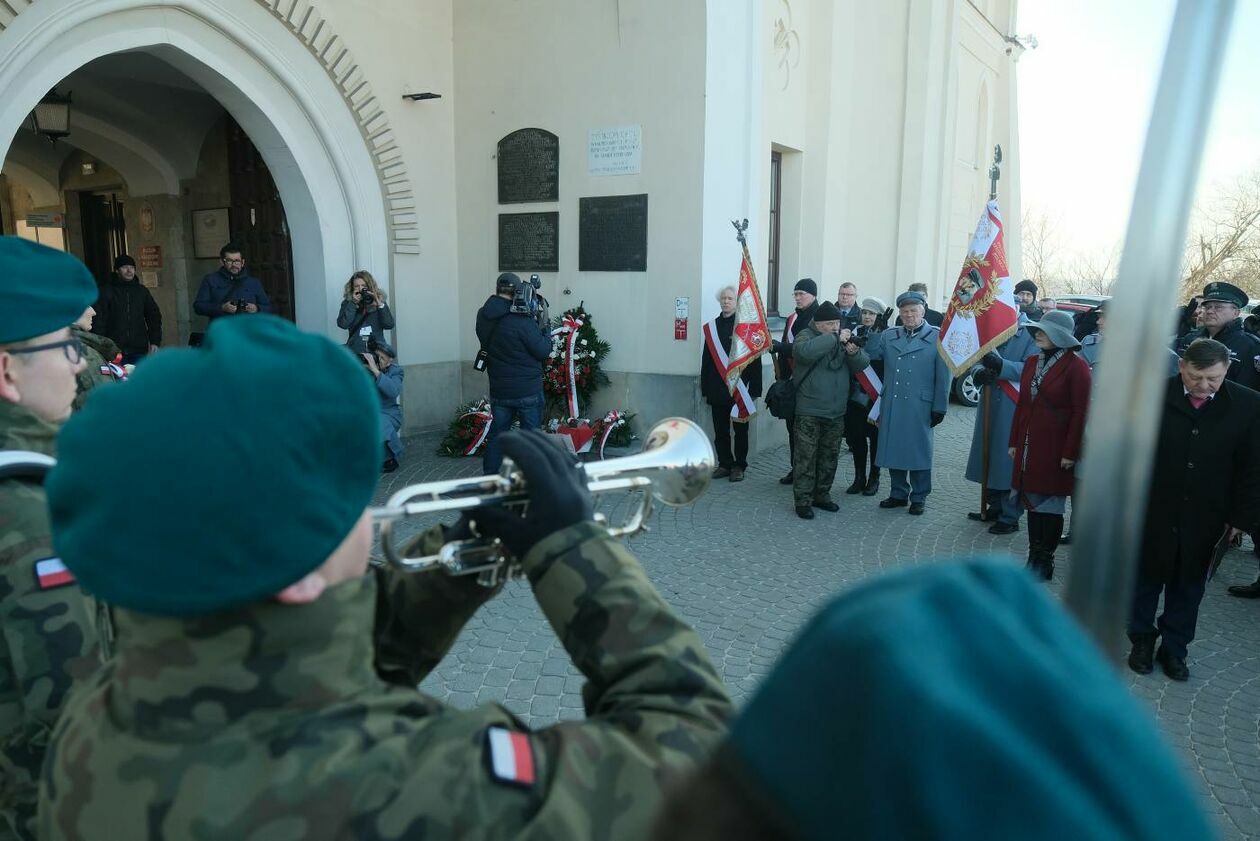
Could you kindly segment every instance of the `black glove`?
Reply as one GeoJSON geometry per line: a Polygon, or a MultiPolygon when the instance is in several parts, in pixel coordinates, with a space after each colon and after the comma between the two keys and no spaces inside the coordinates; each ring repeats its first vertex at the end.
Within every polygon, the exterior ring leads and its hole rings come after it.
{"type": "Polygon", "coordinates": [[[788,347],[787,343],[777,340],[772,341],[771,353],[776,354],[782,354],[788,347]]]}
{"type": "Polygon", "coordinates": [[[522,559],[534,545],[555,532],[593,517],[593,500],[586,484],[586,474],[578,468],[573,456],[566,453],[538,430],[506,432],[501,438],[503,453],[513,460],[524,477],[530,501],[524,514],[501,507],[489,506],[477,510],[471,517],[481,535],[499,538],[516,558],[522,559]]]}
{"type": "Polygon", "coordinates": [[[997,378],[994,372],[980,366],[973,374],[972,379],[977,386],[988,386],[994,384],[997,378]]]}
{"type": "Polygon", "coordinates": [[[945,413],[941,412],[931,412],[931,427],[935,427],[943,421],[945,417],[945,413]]]}
{"type": "Polygon", "coordinates": [[[988,371],[992,372],[995,375],[1001,372],[1003,365],[1003,358],[995,351],[990,351],[980,360],[980,364],[988,371]]]}

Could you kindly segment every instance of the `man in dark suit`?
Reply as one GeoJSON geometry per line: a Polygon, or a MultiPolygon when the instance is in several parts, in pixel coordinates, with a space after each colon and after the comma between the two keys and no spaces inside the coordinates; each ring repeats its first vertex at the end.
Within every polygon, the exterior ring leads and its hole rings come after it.
{"type": "Polygon", "coordinates": [[[1151,478],[1139,571],[1128,629],[1132,647],[1127,663],[1138,674],[1150,673],[1156,656],[1169,679],[1187,681],[1186,652],[1195,632],[1199,605],[1204,593],[1209,562],[1216,542],[1256,528],[1260,509],[1260,394],[1225,379],[1230,365],[1230,349],[1216,340],[1202,339],[1187,347],[1179,363],[1179,376],[1169,380],[1151,478]],[[1164,595],[1164,610],[1156,625],[1155,614],[1161,591],[1164,595]],[[1154,650],[1157,637],[1163,638],[1157,654],[1154,650]]]}

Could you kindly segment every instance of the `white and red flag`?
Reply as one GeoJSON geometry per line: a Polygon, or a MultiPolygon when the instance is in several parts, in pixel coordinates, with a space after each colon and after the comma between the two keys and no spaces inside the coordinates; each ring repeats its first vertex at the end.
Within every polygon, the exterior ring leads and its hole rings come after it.
{"type": "Polygon", "coordinates": [[[989,200],[974,235],[940,329],[939,350],[955,378],[965,372],[984,355],[1010,338],[1018,328],[1019,310],[1014,298],[1013,284],[1007,265],[1002,221],[996,200],[989,200]]]}
{"type": "Polygon", "coordinates": [[[755,412],[755,406],[741,378],[742,371],[769,350],[772,344],[769,328],[748,249],[741,230],[740,239],[743,253],[736,299],[735,323],[732,334],[730,353],[726,354],[714,331],[710,340],[710,324],[705,325],[706,343],[726,357],[725,376],[727,386],[735,403],[731,416],[737,420],[745,420],[755,412]]]}

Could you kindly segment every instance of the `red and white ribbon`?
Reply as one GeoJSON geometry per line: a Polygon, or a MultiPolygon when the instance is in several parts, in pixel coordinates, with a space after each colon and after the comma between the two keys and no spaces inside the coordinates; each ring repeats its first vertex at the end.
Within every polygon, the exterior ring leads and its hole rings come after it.
{"type": "Polygon", "coordinates": [[[1014,403],[1018,404],[1020,392],[1020,385],[1018,381],[1014,382],[1007,380],[998,380],[998,384],[1001,389],[1014,403]]]}
{"type": "Polygon", "coordinates": [[[473,456],[484,442],[488,435],[493,421],[493,415],[488,409],[480,408],[466,413],[460,416],[461,421],[465,418],[474,418],[474,427],[480,422],[476,437],[469,446],[464,449],[463,456],[473,456]]]}
{"type": "Polygon", "coordinates": [[[599,458],[603,459],[606,445],[614,429],[622,425],[626,422],[621,413],[616,410],[612,410],[603,418],[602,423],[603,427],[599,447],[599,458]]]}
{"type": "MultiPolygon", "coordinates": [[[[722,379],[726,381],[729,368],[729,356],[716,335],[716,318],[703,324],[702,328],[707,348],[722,379]]],[[[730,414],[732,418],[742,421],[746,420],[756,413],[755,401],[741,378],[736,380],[735,388],[731,393],[733,404],[730,414]]]]}
{"type": "Polygon", "coordinates": [[[567,408],[570,416],[577,417],[579,408],[576,381],[575,351],[579,332],[584,323],[580,318],[567,313],[562,317],[561,326],[552,331],[553,336],[567,334],[565,341],[565,362],[567,377],[567,408]]]}
{"type": "Polygon", "coordinates": [[[856,375],[857,382],[873,403],[867,417],[867,422],[874,423],[879,419],[882,397],[882,381],[871,365],[869,365],[856,375]]]}

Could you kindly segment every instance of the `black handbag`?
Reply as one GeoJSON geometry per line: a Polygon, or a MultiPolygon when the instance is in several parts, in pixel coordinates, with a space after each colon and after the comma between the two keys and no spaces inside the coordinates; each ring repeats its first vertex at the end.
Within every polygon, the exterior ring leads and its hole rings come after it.
{"type": "MultiPolygon", "coordinates": [[[[765,395],[765,403],[772,416],[781,419],[791,418],[795,413],[797,385],[790,376],[788,379],[779,380],[772,384],[765,395]]],[[[820,359],[813,364],[803,376],[800,382],[801,386],[822,360],[820,359]]]]}

